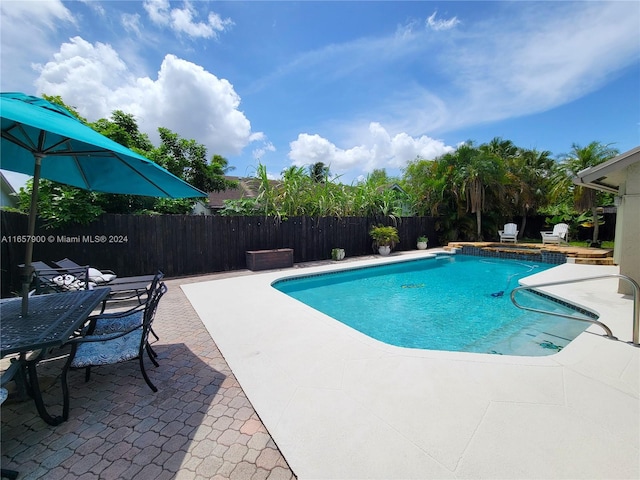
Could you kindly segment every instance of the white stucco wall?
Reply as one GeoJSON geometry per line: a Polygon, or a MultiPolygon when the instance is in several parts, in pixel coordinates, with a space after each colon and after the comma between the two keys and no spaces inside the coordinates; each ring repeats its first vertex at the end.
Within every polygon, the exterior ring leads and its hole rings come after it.
{"type": "MultiPolygon", "coordinates": [[[[614,262],[620,266],[620,273],[629,276],[640,284],[640,161],[626,168],[626,182],[620,186],[621,203],[618,209],[618,215],[616,226],[614,257],[614,262]]],[[[631,287],[625,282],[620,281],[619,293],[632,294],[631,287]]]]}

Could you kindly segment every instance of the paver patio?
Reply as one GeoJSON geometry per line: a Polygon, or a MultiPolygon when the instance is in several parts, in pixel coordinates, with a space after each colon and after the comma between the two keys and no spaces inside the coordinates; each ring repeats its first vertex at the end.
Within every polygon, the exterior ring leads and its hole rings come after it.
{"type": "MultiPolygon", "coordinates": [[[[295,477],[259,418],[215,344],[178,285],[213,278],[206,277],[166,280],[169,290],[160,303],[154,327],[161,339],[154,344],[160,366],[156,368],[148,362],[148,373],[159,390],[155,395],[144,382],[136,361],[92,369],[91,380],[85,384],[83,370],[69,373],[71,400],[70,420],[56,427],[48,426],[38,415],[32,401],[6,402],[1,407],[1,451],[2,467],[20,471],[19,479],[192,479],[287,480],[295,477]]],[[[50,383],[43,397],[54,415],[61,411],[61,395],[58,378],[64,359],[58,358],[44,364],[40,370],[45,383],[50,383]]]]}

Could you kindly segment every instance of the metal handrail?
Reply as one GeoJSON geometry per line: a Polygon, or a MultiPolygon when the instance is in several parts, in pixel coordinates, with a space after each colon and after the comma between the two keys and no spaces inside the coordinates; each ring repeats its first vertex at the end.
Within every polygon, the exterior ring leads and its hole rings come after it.
{"type": "Polygon", "coordinates": [[[511,292],[510,297],[513,304],[518,308],[529,311],[557,316],[561,317],[595,324],[604,329],[610,339],[618,339],[612,335],[611,330],[604,324],[596,320],[583,318],[565,314],[526,307],[519,304],[515,299],[516,292],[522,290],[532,290],[541,287],[553,286],[574,283],[576,283],[607,278],[618,278],[626,281],[632,286],[633,292],[633,327],[632,344],[636,346],[640,347],[640,306],[638,302],[640,295],[640,285],[633,279],[628,276],[621,274],[607,274],[591,277],[587,277],[546,283],[531,285],[525,285],[514,288],[511,292]]]}

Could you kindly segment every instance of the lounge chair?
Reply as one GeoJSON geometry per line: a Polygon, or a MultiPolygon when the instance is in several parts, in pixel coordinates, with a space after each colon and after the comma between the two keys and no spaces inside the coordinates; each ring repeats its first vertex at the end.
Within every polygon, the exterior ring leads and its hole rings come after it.
{"type": "Polygon", "coordinates": [[[106,308],[107,301],[124,301],[136,298],[139,304],[144,304],[144,298],[150,293],[150,286],[157,275],[145,275],[125,277],[116,277],[115,273],[110,270],[97,270],[87,265],[81,266],[72,260],[65,258],[55,262],[55,265],[67,271],[73,271],[79,269],[85,269],[90,282],[92,282],[92,288],[110,287],[110,294],[103,304],[102,311],[106,308]]]}
{"type": "Polygon", "coordinates": [[[564,244],[568,243],[569,237],[569,226],[564,223],[559,223],[554,226],[552,231],[541,231],[542,240],[543,244],[564,244]]]}
{"type": "MultiPolygon", "coordinates": [[[[67,269],[56,268],[41,261],[34,261],[31,264],[34,269],[33,286],[34,290],[30,293],[39,294],[81,290],[91,288],[96,285],[88,281],[87,267],[79,266],[67,269]]],[[[25,265],[18,265],[22,268],[25,265]]]]}
{"type": "Polygon", "coordinates": [[[88,265],[82,266],[67,257],[63,259],[55,262],[55,265],[65,270],[83,268],[87,269],[89,280],[99,285],[107,285],[111,286],[116,285],[140,283],[151,283],[156,275],[147,275],[124,277],[118,277],[112,270],[99,270],[88,265]]]}
{"type": "Polygon", "coordinates": [[[517,243],[517,237],[519,232],[515,223],[508,223],[504,225],[504,229],[499,231],[500,242],[510,242],[517,243]]]}
{"type": "Polygon", "coordinates": [[[71,260],[67,258],[63,259],[55,262],[55,266],[56,265],[62,269],[71,269],[86,268],[88,271],[88,276],[90,280],[97,284],[105,284],[110,282],[117,278],[116,274],[112,270],[107,270],[101,271],[87,265],[86,266],[82,266],[71,260]]]}

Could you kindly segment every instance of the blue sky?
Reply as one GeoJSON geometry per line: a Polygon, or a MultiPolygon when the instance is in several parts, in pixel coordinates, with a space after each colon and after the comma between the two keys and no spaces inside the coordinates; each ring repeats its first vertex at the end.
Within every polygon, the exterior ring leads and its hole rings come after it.
{"type": "Polygon", "coordinates": [[[159,125],[207,146],[209,155],[224,155],[239,176],[251,176],[260,161],[274,178],[289,166],[323,162],[347,184],[380,167],[398,176],[407,162],[418,157],[433,159],[469,139],[481,144],[497,136],[513,141],[518,146],[552,151],[553,156],[568,152],[574,142],[583,146],[594,140],[613,145],[622,152],[640,145],[640,2],[482,2],[393,1],[361,2],[227,2],[148,0],[142,1],[1,1],[0,88],[4,91],[59,95],[92,122],[118,109],[134,115],[141,129],[157,144],[159,125]]]}

